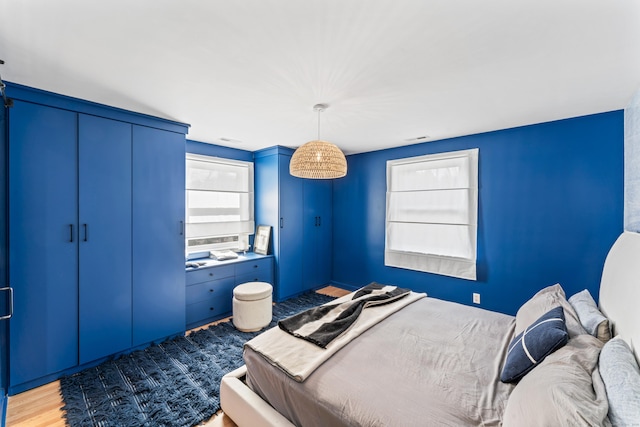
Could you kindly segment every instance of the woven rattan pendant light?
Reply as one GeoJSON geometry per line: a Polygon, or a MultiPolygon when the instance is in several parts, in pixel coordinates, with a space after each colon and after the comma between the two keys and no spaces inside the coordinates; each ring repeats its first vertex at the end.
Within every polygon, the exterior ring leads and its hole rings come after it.
{"type": "Polygon", "coordinates": [[[325,104],[318,104],[313,107],[314,111],[318,112],[318,139],[313,141],[308,142],[298,148],[294,153],[291,159],[290,166],[290,174],[296,177],[314,179],[331,179],[343,177],[347,174],[347,165],[345,156],[337,146],[329,142],[320,140],[320,113],[324,111],[328,106],[325,104]]]}

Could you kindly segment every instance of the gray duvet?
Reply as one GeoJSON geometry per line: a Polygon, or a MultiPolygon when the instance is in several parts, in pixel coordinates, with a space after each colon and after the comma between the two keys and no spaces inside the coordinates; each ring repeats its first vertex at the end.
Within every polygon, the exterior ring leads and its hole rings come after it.
{"type": "Polygon", "coordinates": [[[247,366],[247,385],[297,426],[498,426],[502,418],[509,395],[514,386],[501,383],[499,377],[506,350],[514,332],[515,317],[427,297],[411,304],[370,329],[340,350],[302,383],[298,383],[249,348],[245,348],[244,358],[247,366]]]}

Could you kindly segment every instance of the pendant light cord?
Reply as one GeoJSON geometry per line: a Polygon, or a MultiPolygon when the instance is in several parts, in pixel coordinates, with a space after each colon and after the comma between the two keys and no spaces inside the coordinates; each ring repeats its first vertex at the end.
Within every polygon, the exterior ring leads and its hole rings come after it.
{"type": "Polygon", "coordinates": [[[313,108],[318,114],[318,131],[317,140],[320,140],[320,113],[321,113],[329,106],[326,104],[315,104],[313,108]]]}

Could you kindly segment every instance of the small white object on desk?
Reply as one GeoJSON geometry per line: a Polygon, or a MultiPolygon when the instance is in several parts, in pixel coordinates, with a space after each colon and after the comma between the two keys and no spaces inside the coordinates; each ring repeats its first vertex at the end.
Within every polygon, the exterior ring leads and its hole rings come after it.
{"type": "Polygon", "coordinates": [[[210,257],[219,261],[238,258],[238,254],[230,250],[225,250],[223,251],[210,251],[210,257]]]}

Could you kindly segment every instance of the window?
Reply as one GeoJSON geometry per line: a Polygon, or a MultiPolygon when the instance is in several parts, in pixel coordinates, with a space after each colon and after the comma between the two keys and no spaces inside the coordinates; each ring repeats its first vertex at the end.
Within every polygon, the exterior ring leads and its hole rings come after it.
{"type": "Polygon", "coordinates": [[[387,161],[387,181],[385,265],[469,279],[476,280],[477,197],[478,149],[460,151],[387,161]]]}
{"type": "Polygon", "coordinates": [[[249,162],[237,161],[192,154],[186,154],[186,243],[187,253],[223,249],[244,250],[248,248],[248,236],[254,232],[253,164],[249,162]]]}

